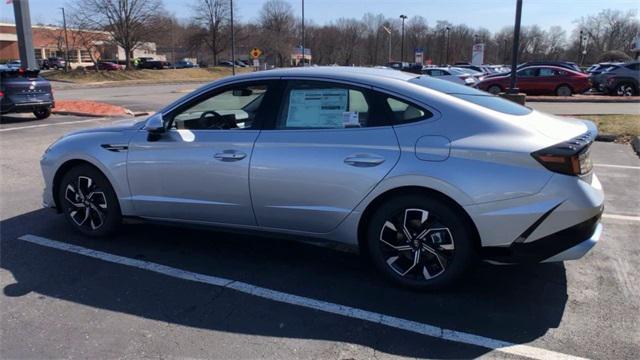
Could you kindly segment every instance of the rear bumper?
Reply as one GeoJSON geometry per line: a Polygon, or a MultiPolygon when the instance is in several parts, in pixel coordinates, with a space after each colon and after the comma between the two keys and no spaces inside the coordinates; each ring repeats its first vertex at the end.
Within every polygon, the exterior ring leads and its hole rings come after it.
{"type": "Polygon", "coordinates": [[[11,103],[3,103],[0,110],[1,113],[17,113],[32,112],[36,110],[43,109],[43,108],[48,109],[52,108],[56,105],[54,101],[49,101],[45,102],[11,103]]]}

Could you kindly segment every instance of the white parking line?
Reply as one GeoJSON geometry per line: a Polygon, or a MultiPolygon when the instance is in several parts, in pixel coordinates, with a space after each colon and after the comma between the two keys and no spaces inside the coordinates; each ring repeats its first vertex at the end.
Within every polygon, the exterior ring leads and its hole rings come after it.
{"type": "Polygon", "coordinates": [[[625,215],[611,214],[605,213],[601,216],[604,218],[608,218],[620,220],[636,221],[640,221],[640,216],[633,216],[625,215]]]}
{"type": "Polygon", "coordinates": [[[600,167],[620,168],[623,169],[635,169],[640,170],[640,166],[632,166],[622,165],[604,164],[594,164],[595,166],[600,167]]]}
{"type": "Polygon", "coordinates": [[[247,294],[278,302],[285,303],[370,322],[423,335],[450,341],[482,347],[504,353],[538,359],[581,359],[574,356],[531,346],[516,344],[473,334],[446,329],[432,325],[338,304],[273,290],[238,281],[188,271],[159,264],[120,256],[28,234],[17,238],[20,240],[113,263],[137,268],[181,279],[228,288],[247,294]]]}
{"type": "Polygon", "coordinates": [[[77,123],[92,122],[104,120],[106,120],[109,118],[95,118],[93,119],[89,119],[70,121],[54,123],[48,123],[44,124],[32,125],[17,127],[13,127],[0,129],[0,132],[4,132],[17,130],[26,129],[45,127],[53,126],[58,125],[74,124],[77,123]]]}

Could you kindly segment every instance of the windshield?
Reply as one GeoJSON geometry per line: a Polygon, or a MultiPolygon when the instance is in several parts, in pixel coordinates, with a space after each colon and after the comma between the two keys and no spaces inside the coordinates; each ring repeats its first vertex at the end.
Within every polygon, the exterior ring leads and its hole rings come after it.
{"type": "Polygon", "coordinates": [[[407,81],[415,84],[450,95],[486,108],[503,113],[513,115],[525,115],[531,113],[531,109],[502,98],[471,87],[447,81],[437,79],[427,76],[418,76],[407,81]]]}

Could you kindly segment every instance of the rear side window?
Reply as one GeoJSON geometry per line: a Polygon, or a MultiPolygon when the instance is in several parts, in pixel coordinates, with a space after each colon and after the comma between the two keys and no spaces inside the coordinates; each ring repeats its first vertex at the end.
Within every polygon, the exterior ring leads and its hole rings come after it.
{"type": "Polygon", "coordinates": [[[431,113],[426,110],[421,109],[416,106],[394,98],[387,97],[386,101],[393,115],[394,124],[412,122],[425,119],[431,117],[433,113],[431,113]]]}
{"type": "Polygon", "coordinates": [[[640,63],[633,63],[635,64],[630,64],[626,66],[628,69],[633,70],[640,70],[640,63]]]}

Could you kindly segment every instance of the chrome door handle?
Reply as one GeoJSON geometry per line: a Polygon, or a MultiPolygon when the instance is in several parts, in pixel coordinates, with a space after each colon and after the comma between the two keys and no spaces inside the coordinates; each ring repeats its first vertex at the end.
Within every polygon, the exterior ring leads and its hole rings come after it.
{"type": "Polygon", "coordinates": [[[376,166],[384,162],[385,160],[384,158],[373,155],[362,154],[350,156],[344,159],[344,163],[352,166],[361,167],[371,167],[376,166]]]}
{"type": "Polygon", "coordinates": [[[222,161],[236,161],[244,159],[247,155],[246,153],[240,151],[232,150],[224,150],[223,152],[217,153],[214,156],[215,159],[222,161]]]}

